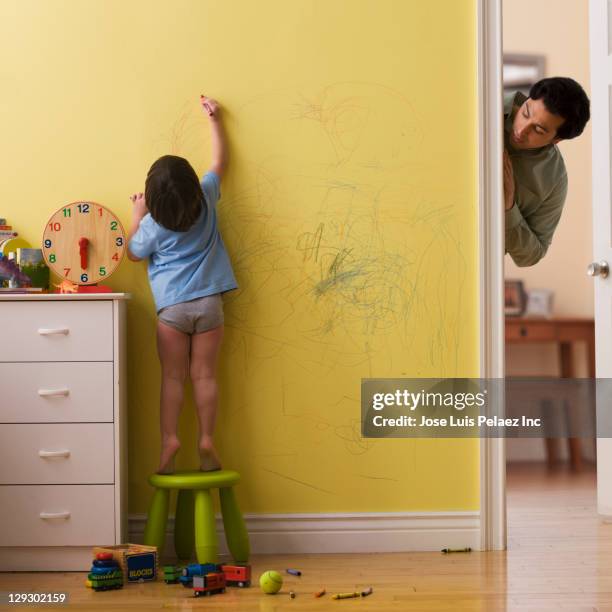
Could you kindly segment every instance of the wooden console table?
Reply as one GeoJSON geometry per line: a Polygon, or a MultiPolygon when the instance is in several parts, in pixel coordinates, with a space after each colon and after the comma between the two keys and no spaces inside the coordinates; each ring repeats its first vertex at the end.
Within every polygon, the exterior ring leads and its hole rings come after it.
{"type": "MultiPolygon", "coordinates": [[[[507,344],[553,343],[558,346],[560,361],[560,378],[575,378],[575,362],[574,347],[577,342],[585,342],[587,347],[587,375],[590,379],[595,377],[595,343],[594,320],[587,318],[539,318],[505,317],[505,340],[507,344]]],[[[581,466],[582,460],[580,438],[569,438],[569,449],[572,466],[577,469],[581,466]]],[[[549,464],[556,463],[558,456],[558,439],[547,439],[547,453],[549,464]]]]}

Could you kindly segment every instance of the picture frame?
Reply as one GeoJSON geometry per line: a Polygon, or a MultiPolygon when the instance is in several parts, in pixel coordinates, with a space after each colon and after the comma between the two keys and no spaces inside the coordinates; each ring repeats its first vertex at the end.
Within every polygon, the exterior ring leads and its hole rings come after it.
{"type": "Polygon", "coordinates": [[[522,280],[515,280],[510,279],[505,280],[504,291],[504,312],[506,316],[520,316],[525,312],[526,298],[526,294],[522,280]]]}
{"type": "Polygon", "coordinates": [[[520,91],[525,95],[528,96],[531,86],[544,77],[545,72],[546,60],[545,55],[525,54],[503,54],[503,86],[504,94],[520,91]]]}
{"type": "Polygon", "coordinates": [[[553,308],[554,291],[547,289],[532,289],[527,292],[527,298],[525,312],[525,316],[549,318],[552,316],[553,308]]]}

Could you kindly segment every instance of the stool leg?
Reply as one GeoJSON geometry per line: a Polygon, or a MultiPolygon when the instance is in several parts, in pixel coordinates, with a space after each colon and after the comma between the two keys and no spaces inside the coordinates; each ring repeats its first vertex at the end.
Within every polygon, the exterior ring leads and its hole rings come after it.
{"type": "Polygon", "coordinates": [[[228,547],[236,562],[243,563],[247,562],[249,558],[250,550],[248,534],[246,528],[242,515],[236,501],[232,486],[225,488],[220,488],[219,491],[225,534],[228,547]]]}
{"type": "Polygon", "coordinates": [[[195,515],[194,519],[195,531],[195,539],[196,555],[198,563],[202,564],[209,563],[217,563],[217,558],[218,550],[214,512],[212,501],[212,497],[209,490],[193,490],[194,497],[195,515]]]}
{"type": "Polygon", "coordinates": [[[158,550],[158,557],[162,556],[165,540],[165,535],[168,513],[169,489],[156,489],[149,509],[147,521],[144,533],[144,544],[156,546],[158,550]]]}
{"type": "Polygon", "coordinates": [[[175,520],[174,539],[175,549],[178,559],[183,560],[189,560],[193,551],[194,541],[194,503],[192,490],[182,489],[178,493],[175,520]]]}

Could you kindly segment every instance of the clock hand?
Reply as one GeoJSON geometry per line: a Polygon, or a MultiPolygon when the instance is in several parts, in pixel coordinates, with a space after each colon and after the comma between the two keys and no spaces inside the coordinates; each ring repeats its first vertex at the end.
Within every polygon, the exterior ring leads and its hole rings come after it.
{"type": "Polygon", "coordinates": [[[87,269],[87,257],[89,240],[85,237],[79,238],[79,251],[81,262],[81,267],[83,270],[87,269]]]}

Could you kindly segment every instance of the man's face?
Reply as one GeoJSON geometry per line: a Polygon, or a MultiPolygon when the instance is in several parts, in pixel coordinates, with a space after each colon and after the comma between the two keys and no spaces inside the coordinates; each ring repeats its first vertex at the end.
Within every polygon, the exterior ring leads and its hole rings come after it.
{"type": "Polygon", "coordinates": [[[565,120],[560,116],[549,112],[542,99],[533,100],[529,97],[517,111],[513,123],[510,139],[511,144],[518,149],[530,149],[539,148],[551,144],[555,144],[561,140],[557,136],[557,131],[565,120]]]}

